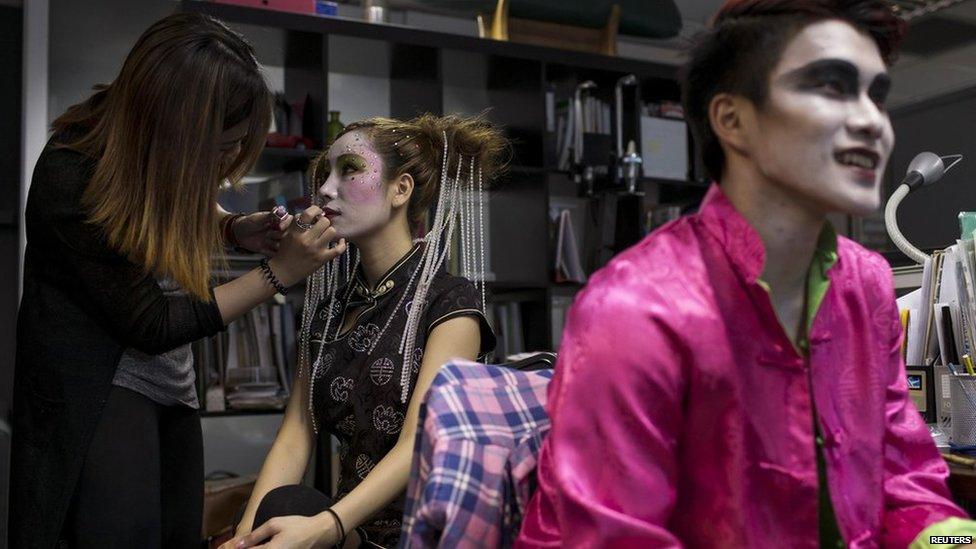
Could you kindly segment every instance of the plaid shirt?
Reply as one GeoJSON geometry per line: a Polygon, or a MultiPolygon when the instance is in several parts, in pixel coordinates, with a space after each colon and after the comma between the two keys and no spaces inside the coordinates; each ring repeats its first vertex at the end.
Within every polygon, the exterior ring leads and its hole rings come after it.
{"type": "Polygon", "coordinates": [[[437,375],[419,411],[419,421],[422,428],[418,430],[400,541],[400,547],[488,547],[511,546],[520,526],[522,513],[533,490],[536,457],[549,428],[549,420],[545,410],[546,389],[554,371],[544,370],[527,372],[464,361],[453,361],[445,365],[437,375]]]}

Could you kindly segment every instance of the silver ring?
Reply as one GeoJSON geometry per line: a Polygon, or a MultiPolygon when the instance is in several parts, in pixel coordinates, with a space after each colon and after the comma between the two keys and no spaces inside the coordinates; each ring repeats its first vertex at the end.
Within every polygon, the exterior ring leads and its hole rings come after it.
{"type": "Polygon", "coordinates": [[[301,217],[297,217],[296,216],[295,221],[296,226],[304,232],[309,231],[312,227],[312,225],[304,222],[299,218],[301,217]]]}

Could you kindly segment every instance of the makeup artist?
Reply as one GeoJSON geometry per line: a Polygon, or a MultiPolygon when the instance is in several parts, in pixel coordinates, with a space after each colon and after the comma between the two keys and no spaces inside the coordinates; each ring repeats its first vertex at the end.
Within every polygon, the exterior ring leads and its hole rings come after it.
{"type": "Polygon", "coordinates": [[[271,98],[250,44],[215,19],[195,14],[177,14],[156,22],[141,37],[129,53],[116,79],[53,121],[53,136],[36,164],[26,210],[27,245],[18,325],[14,396],[10,546],[15,547],[199,547],[203,493],[202,443],[190,342],[217,333],[235,319],[312,272],[346,249],[344,241],[330,248],[336,233],[317,206],[279,220],[268,213],[231,217],[215,205],[220,181],[239,182],[257,160],[269,126],[271,98]],[[210,288],[213,257],[224,243],[275,256],[236,280],[210,288]]]}

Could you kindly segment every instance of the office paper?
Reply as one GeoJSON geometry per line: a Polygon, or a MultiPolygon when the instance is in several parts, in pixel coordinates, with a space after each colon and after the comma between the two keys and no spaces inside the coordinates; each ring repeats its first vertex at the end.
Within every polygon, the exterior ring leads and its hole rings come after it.
{"type": "Polygon", "coordinates": [[[688,166],[687,127],[683,120],[678,120],[641,116],[641,139],[643,176],[648,177],[683,181],[687,179],[688,166]]]}

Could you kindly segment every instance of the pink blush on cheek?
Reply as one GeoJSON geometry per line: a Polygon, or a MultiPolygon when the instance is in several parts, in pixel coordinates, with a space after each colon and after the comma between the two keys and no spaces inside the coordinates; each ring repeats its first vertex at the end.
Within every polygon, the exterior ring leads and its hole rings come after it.
{"type": "Polygon", "coordinates": [[[381,191],[382,184],[380,174],[371,172],[363,176],[357,177],[357,179],[349,182],[346,191],[347,198],[350,202],[358,204],[370,204],[378,202],[382,200],[383,194],[381,191]]]}

